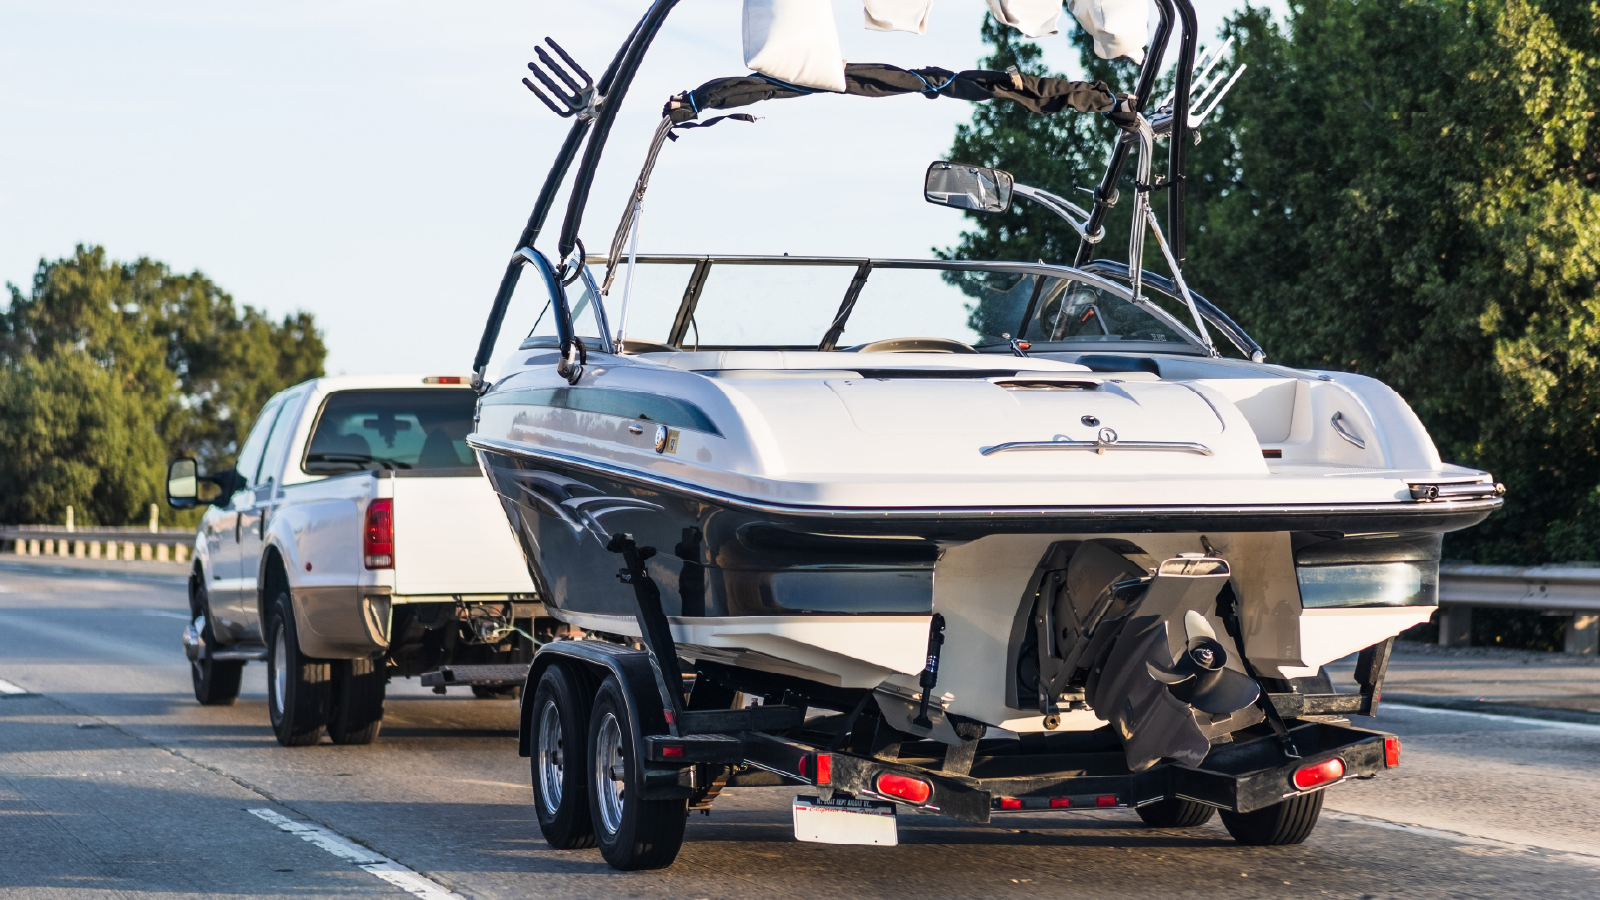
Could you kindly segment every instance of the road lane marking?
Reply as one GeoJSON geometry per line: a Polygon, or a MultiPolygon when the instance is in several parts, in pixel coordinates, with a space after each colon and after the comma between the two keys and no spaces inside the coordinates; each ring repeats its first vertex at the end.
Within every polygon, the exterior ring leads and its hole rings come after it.
{"type": "Polygon", "coordinates": [[[1533,853],[1549,858],[1557,858],[1591,867],[1600,867],[1600,855],[1570,850],[1545,847],[1484,837],[1418,825],[1405,824],[1366,815],[1339,812],[1326,808],[1321,814],[1324,818],[1438,839],[1456,843],[1503,849],[1510,852],[1533,853]]]}
{"type": "Polygon", "coordinates": [[[400,864],[327,829],[310,823],[293,821],[270,809],[249,809],[250,813],[340,858],[355,864],[362,869],[415,896],[429,900],[465,900],[460,895],[400,864]]]}
{"type": "Polygon", "coordinates": [[[162,617],[179,619],[189,621],[192,617],[190,613],[172,610],[154,609],[146,609],[140,611],[142,615],[154,617],[162,617]]]}
{"type": "Polygon", "coordinates": [[[17,695],[29,694],[27,690],[15,684],[0,678],[0,694],[17,695]]]}
{"type": "Polygon", "coordinates": [[[1416,706],[1394,702],[1384,702],[1382,707],[1419,713],[1464,716],[1480,718],[1494,721],[1578,731],[1586,733],[1600,733],[1600,725],[1596,725],[1549,719],[1539,719],[1494,713],[1416,706]]]}

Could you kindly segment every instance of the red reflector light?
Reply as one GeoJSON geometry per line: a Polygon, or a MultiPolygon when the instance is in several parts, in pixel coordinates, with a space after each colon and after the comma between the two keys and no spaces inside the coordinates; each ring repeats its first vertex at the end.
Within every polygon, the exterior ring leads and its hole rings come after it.
{"type": "Polygon", "coordinates": [[[820,785],[831,783],[831,755],[827,754],[818,754],[816,758],[816,772],[815,783],[820,785]]]}
{"type": "Polygon", "coordinates": [[[1069,808],[1071,804],[1070,798],[1051,798],[1049,804],[1051,808],[1069,808]]]}
{"type": "Polygon", "coordinates": [[[892,773],[884,773],[876,779],[876,789],[878,793],[919,804],[927,801],[931,795],[931,784],[920,779],[892,773]]]}
{"type": "Polygon", "coordinates": [[[1295,787],[1304,790],[1335,781],[1343,777],[1345,770],[1344,762],[1336,757],[1322,762],[1300,768],[1294,774],[1292,780],[1295,787]]]}
{"type": "Polygon", "coordinates": [[[1016,798],[1000,798],[999,803],[1000,810],[1019,810],[1023,808],[1023,804],[1021,800],[1016,798]]]}
{"type": "Polygon", "coordinates": [[[681,746],[663,746],[661,749],[661,754],[663,758],[682,758],[684,755],[684,748],[681,746]]]}
{"type": "Polygon", "coordinates": [[[1396,767],[1400,764],[1401,742],[1398,737],[1387,737],[1384,742],[1385,754],[1385,766],[1391,768],[1396,767]]]}
{"type": "Polygon", "coordinates": [[[467,383],[467,379],[461,376],[428,376],[423,379],[423,384],[432,384],[457,385],[467,383]]]}
{"type": "Polygon", "coordinates": [[[364,564],[367,569],[388,569],[394,567],[394,536],[392,499],[374,499],[367,508],[363,536],[363,548],[364,564]]]}
{"type": "Polygon", "coordinates": [[[1117,804],[1117,799],[1115,795],[1102,795],[1097,797],[1096,802],[1097,807],[1115,807],[1117,804]]]}

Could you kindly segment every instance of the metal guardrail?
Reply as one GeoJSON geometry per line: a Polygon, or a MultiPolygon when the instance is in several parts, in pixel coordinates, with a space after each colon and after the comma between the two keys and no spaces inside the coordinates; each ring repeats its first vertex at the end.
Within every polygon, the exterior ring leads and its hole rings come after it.
{"type": "Polygon", "coordinates": [[[1503,608],[1532,610],[1567,618],[1564,641],[1566,653],[1587,656],[1600,655],[1600,568],[1592,564],[1548,565],[1526,567],[1462,564],[1441,565],[1439,592],[1439,645],[1444,646],[1464,646],[1470,644],[1472,608],[1503,608]]]}
{"type": "Polygon", "coordinates": [[[195,538],[194,531],[182,529],[164,529],[157,531],[136,527],[98,527],[69,530],[60,526],[0,526],[0,553],[23,556],[41,556],[92,559],[184,562],[188,560],[195,538]]]}

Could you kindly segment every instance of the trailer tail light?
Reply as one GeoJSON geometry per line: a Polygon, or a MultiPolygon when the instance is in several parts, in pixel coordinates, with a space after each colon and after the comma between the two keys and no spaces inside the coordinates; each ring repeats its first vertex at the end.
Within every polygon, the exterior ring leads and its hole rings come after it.
{"type": "Polygon", "coordinates": [[[876,789],[878,793],[919,804],[927,801],[931,795],[931,784],[918,778],[891,773],[883,773],[876,781],[876,789]]]}
{"type": "Polygon", "coordinates": [[[816,757],[815,771],[815,783],[818,785],[831,784],[831,755],[819,753],[816,757]]]}
{"type": "Polygon", "coordinates": [[[1108,807],[1115,807],[1117,804],[1117,799],[1115,795],[1102,795],[1097,797],[1096,802],[1097,807],[1105,808],[1108,807]]]}
{"type": "Polygon", "coordinates": [[[1386,767],[1391,768],[1398,767],[1400,763],[1401,745],[1401,740],[1397,737],[1392,736],[1385,738],[1384,742],[1385,760],[1386,767]]]}
{"type": "Polygon", "coordinates": [[[1292,779],[1294,786],[1301,790],[1306,790],[1336,781],[1345,775],[1345,765],[1340,758],[1335,757],[1322,762],[1302,767],[1295,772],[1292,779]]]}
{"type": "Polygon", "coordinates": [[[1023,806],[1022,800],[1017,798],[1000,798],[998,802],[1000,810],[1021,810],[1023,806]]]}
{"type": "Polygon", "coordinates": [[[1050,798],[1049,805],[1051,809],[1069,808],[1071,805],[1070,798],[1059,797],[1057,798],[1050,798]]]}
{"type": "Polygon", "coordinates": [[[423,384],[436,385],[458,385],[467,383],[467,379],[461,376],[428,376],[423,379],[423,384]]]}
{"type": "Polygon", "coordinates": [[[367,508],[363,538],[364,565],[368,569],[392,569],[394,565],[393,499],[374,499],[367,508]]]}
{"type": "Polygon", "coordinates": [[[683,746],[668,745],[661,747],[660,751],[663,758],[681,758],[685,755],[683,746]]]}

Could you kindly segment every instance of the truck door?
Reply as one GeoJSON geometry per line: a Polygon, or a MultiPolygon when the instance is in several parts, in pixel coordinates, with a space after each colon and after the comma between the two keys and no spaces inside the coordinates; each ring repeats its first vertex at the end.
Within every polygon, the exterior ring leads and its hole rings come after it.
{"type": "Polygon", "coordinates": [[[252,507],[254,500],[252,490],[270,432],[283,403],[281,397],[273,397],[263,408],[240,450],[235,464],[236,480],[234,493],[216,520],[217,551],[212,558],[212,580],[210,584],[210,603],[213,613],[229,634],[238,639],[246,637],[245,629],[251,620],[242,615],[243,598],[247,598],[253,617],[256,595],[255,570],[245,577],[240,567],[240,544],[242,536],[244,511],[252,507]]]}
{"type": "MultiPolygon", "coordinates": [[[[281,502],[280,485],[287,447],[299,418],[298,413],[303,393],[285,396],[277,408],[253,478],[248,489],[239,494],[238,561],[240,582],[254,588],[259,584],[260,570],[265,535],[272,511],[281,502]]],[[[253,637],[260,637],[259,595],[253,590],[240,593],[237,618],[246,633],[253,637]]]]}

